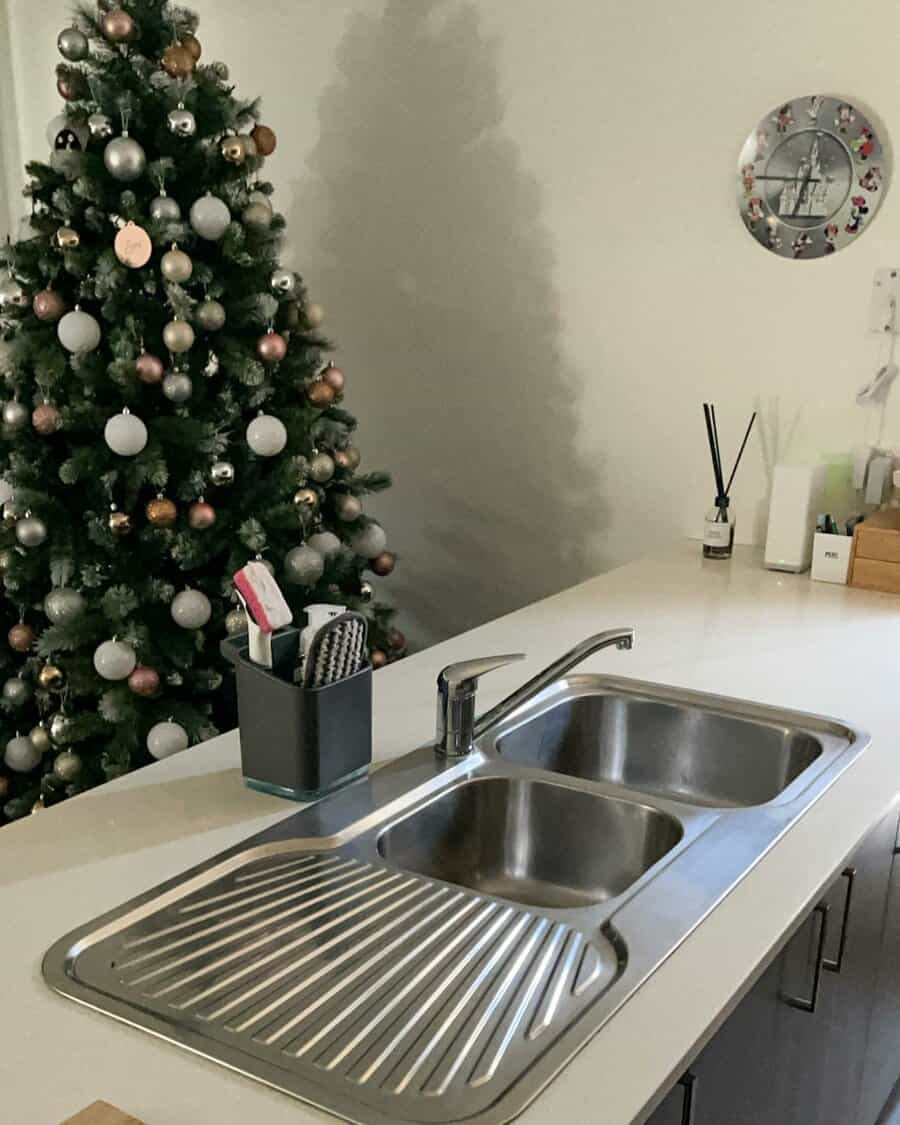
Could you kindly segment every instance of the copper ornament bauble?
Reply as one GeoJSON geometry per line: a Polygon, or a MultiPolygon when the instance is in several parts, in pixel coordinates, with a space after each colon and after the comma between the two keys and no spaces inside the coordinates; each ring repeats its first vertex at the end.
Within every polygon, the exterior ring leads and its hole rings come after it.
{"type": "Polygon", "coordinates": [[[389,662],[387,654],[383,651],[379,649],[373,649],[370,655],[370,661],[373,669],[379,669],[385,667],[389,662]]]}
{"type": "Polygon", "coordinates": [[[287,342],[283,336],[274,332],[269,332],[259,338],[257,345],[257,354],[264,363],[273,364],[281,362],[287,354],[287,342]]]}
{"type": "Polygon", "coordinates": [[[324,372],[322,376],[324,382],[338,395],[343,393],[345,385],[345,376],[343,371],[338,367],[331,365],[324,372]]]}
{"type": "Polygon", "coordinates": [[[32,424],[36,432],[43,436],[53,435],[61,426],[61,415],[57,407],[50,403],[42,403],[37,406],[32,414],[32,424]]]}
{"type": "Polygon", "coordinates": [[[205,530],[212,527],[215,523],[217,518],[217,514],[215,508],[204,500],[200,500],[193,503],[190,507],[188,513],[188,523],[191,528],[197,530],[205,530]]]}
{"type": "Polygon", "coordinates": [[[128,40],[134,34],[135,28],[134,20],[128,13],[121,9],[114,9],[103,14],[100,21],[101,29],[105,38],[112,42],[120,43],[128,40]]]}
{"type": "Polygon", "coordinates": [[[243,164],[247,156],[247,150],[241,137],[233,135],[225,137],[221,143],[220,150],[222,157],[228,162],[237,165],[243,164]]]}
{"type": "Polygon", "coordinates": [[[391,551],[384,551],[369,562],[370,567],[375,574],[381,577],[386,577],[392,574],[396,565],[396,557],[391,551]]]}
{"type": "Polygon", "coordinates": [[[66,68],[59,68],[57,72],[57,89],[61,97],[68,101],[77,100],[87,95],[87,86],[83,74],[79,71],[66,68]]]}
{"type": "Polygon", "coordinates": [[[185,46],[181,44],[172,44],[164,51],[161,62],[163,68],[172,78],[185,78],[191,75],[195,66],[195,60],[191,51],[185,46]]]}
{"type": "Polygon", "coordinates": [[[181,38],[181,44],[191,55],[195,62],[199,61],[202,55],[202,47],[199,41],[194,35],[188,34],[181,38]]]}
{"type": "Polygon", "coordinates": [[[361,455],[359,450],[354,446],[350,445],[344,450],[350,470],[354,471],[360,466],[361,460],[361,455]]]}
{"type": "Polygon", "coordinates": [[[37,318],[43,322],[56,322],[66,310],[66,303],[60,294],[54,290],[47,288],[36,293],[33,299],[33,310],[37,318]]]}
{"type": "Polygon", "coordinates": [[[253,129],[250,134],[255,143],[259,155],[265,157],[269,156],[276,150],[277,144],[277,138],[275,132],[270,128],[264,125],[258,124],[253,129]]]}
{"type": "Polygon", "coordinates": [[[177,522],[177,508],[174,502],[166,498],[160,497],[149,502],[145,509],[147,518],[151,525],[157,528],[170,528],[177,522]]]}
{"type": "Polygon", "coordinates": [[[56,231],[55,240],[59,248],[65,251],[75,249],[80,245],[80,237],[79,233],[71,228],[65,227],[61,227],[56,231]]]}
{"type": "Polygon", "coordinates": [[[65,680],[65,675],[62,669],[55,665],[47,664],[40,671],[38,677],[39,684],[47,690],[54,691],[58,691],[64,686],[65,680]]]}
{"type": "Polygon", "coordinates": [[[295,505],[299,508],[309,511],[314,511],[318,509],[319,503],[319,497],[317,492],[311,488],[300,488],[294,495],[293,500],[295,505]]]}
{"type": "Polygon", "coordinates": [[[128,678],[128,687],[134,694],[144,698],[150,698],[156,695],[160,687],[160,677],[156,670],[150,667],[138,664],[128,678]]]}
{"type": "Polygon", "coordinates": [[[135,369],[138,379],[142,382],[149,385],[156,385],[162,381],[164,374],[164,365],[158,357],[150,353],[142,352],[135,361],[135,369]]]}
{"type": "Polygon", "coordinates": [[[33,630],[28,624],[20,623],[11,627],[8,633],[8,643],[13,650],[19,653],[25,653],[29,652],[35,639],[35,635],[33,630]]]}
{"type": "Polygon", "coordinates": [[[350,458],[346,450],[336,450],[333,455],[334,461],[337,467],[348,472],[351,469],[350,458]]]}
{"type": "Polygon", "coordinates": [[[116,537],[122,537],[130,533],[132,529],[132,522],[130,514],[115,510],[110,513],[108,520],[109,529],[116,537]]]}
{"type": "Polygon", "coordinates": [[[310,385],[307,389],[307,397],[310,403],[318,408],[322,409],[326,408],[334,403],[336,396],[334,389],[322,380],[317,380],[310,385]]]}

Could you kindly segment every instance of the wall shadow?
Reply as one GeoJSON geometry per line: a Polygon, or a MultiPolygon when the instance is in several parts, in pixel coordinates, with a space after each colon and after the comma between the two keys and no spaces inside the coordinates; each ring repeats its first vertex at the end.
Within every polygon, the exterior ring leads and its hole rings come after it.
{"type": "Polygon", "coordinates": [[[360,444],[368,463],[392,470],[396,487],[371,507],[384,520],[402,563],[384,591],[401,609],[404,624],[418,644],[441,640],[580,580],[589,574],[588,546],[606,520],[595,458],[587,465],[576,452],[580,377],[563,353],[552,247],[542,220],[539,191],[504,128],[494,47],[481,31],[475,7],[459,0],[387,0],[382,14],[353,16],[337,54],[338,78],[320,101],[321,137],[310,158],[309,177],[295,187],[288,228],[305,230],[301,273],[328,310],[327,330],[340,343],[339,360],[348,373],[348,406],[361,420],[360,444]]]}

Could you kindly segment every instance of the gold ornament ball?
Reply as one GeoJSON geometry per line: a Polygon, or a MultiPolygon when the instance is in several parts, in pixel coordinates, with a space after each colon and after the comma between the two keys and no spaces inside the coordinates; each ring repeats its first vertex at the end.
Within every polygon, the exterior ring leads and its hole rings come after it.
{"type": "Polygon", "coordinates": [[[41,754],[47,753],[52,747],[52,742],[48,730],[43,725],[38,725],[32,729],[29,735],[30,740],[36,751],[41,754]]]}
{"type": "Polygon", "coordinates": [[[25,653],[29,652],[33,644],[35,637],[33,629],[26,624],[21,623],[13,626],[8,633],[8,641],[11,648],[18,653],[25,653]]]}
{"type": "Polygon", "coordinates": [[[267,126],[257,124],[251,132],[250,135],[255,143],[257,151],[260,156],[265,157],[272,155],[275,151],[277,146],[277,138],[275,132],[267,126]]]}
{"type": "Polygon", "coordinates": [[[56,322],[66,310],[65,302],[61,295],[52,289],[48,288],[35,294],[33,301],[33,310],[37,318],[43,322],[56,322]]]}
{"type": "Polygon", "coordinates": [[[225,625],[226,631],[229,636],[234,636],[247,631],[247,620],[246,615],[243,609],[234,609],[227,614],[225,621],[225,625]]]}
{"type": "Polygon", "coordinates": [[[379,649],[373,649],[370,655],[370,661],[373,668],[377,670],[386,666],[389,663],[387,654],[383,651],[379,649]]]}
{"type": "Polygon", "coordinates": [[[130,533],[132,529],[132,523],[130,515],[124,512],[118,511],[114,511],[109,514],[108,525],[111,532],[118,537],[122,537],[130,533]]]}
{"type": "Polygon", "coordinates": [[[237,165],[241,164],[246,160],[247,152],[243,140],[238,136],[228,136],[222,142],[220,148],[221,154],[224,159],[230,163],[237,165]]]}
{"type": "Polygon", "coordinates": [[[180,45],[188,51],[195,62],[199,61],[202,55],[202,47],[198,39],[193,35],[189,34],[182,37],[180,45]]]}
{"type": "Polygon", "coordinates": [[[396,557],[392,552],[386,551],[380,554],[370,561],[370,565],[373,572],[380,577],[387,577],[392,574],[396,566],[396,557]]]}
{"type": "Polygon", "coordinates": [[[190,350],[195,341],[195,334],[193,328],[187,321],[176,318],[166,324],[163,330],[163,340],[167,348],[174,354],[182,354],[190,350]]]}
{"type": "Polygon", "coordinates": [[[355,471],[360,466],[361,460],[361,455],[359,449],[351,445],[344,451],[348,460],[348,465],[351,471],[355,471]]]}
{"type": "Polygon", "coordinates": [[[13,552],[7,549],[0,552],[0,574],[4,574],[8,571],[13,559],[13,552]]]}
{"type": "Polygon", "coordinates": [[[44,403],[37,406],[32,414],[32,425],[36,432],[43,436],[49,436],[53,434],[61,427],[61,416],[57,407],[50,403],[44,403]]]}
{"type": "Polygon", "coordinates": [[[315,303],[310,303],[306,309],[306,320],[309,326],[313,328],[317,328],[323,323],[325,316],[324,308],[321,304],[315,303]]]}
{"type": "Polygon", "coordinates": [[[59,248],[65,251],[76,249],[80,244],[80,237],[79,233],[71,228],[65,227],[60,227],[56,233],[56,242],[59,248]]]}
{"type": "Polygon", "coordinates": [[[161,271],[166,280],[180,284],[189,280],[193,272],[193,262],[189,255],[174,246],[162,256],[160,265],[161,271]]]}
{"type": "Polygon", "coordinates": [[[38,676],[38,679],[41,686],[48,690],[57,691],[61,689],[65,682],[65,675],[61,668],[55,665],[47,664],[41,670],[38,676]]]}
{"type": "Polygon", "coordinates": [[[205,530],[210,528],[216,523],[217,515],[215,508],[204,500],[200,500],[193,503],[190,507],[188,513],[188,523],[191,528],[197,530],[205,530]]]}
{"type": "Polygon", "coordinates": [[[343,393],[345,386],[345,376],[343,370],[331,364],[324,372],[322,377],[324,382],[338,395],[343,393]]]}
{"type": "Polygon", "coordinates": [[[317,492],[311,488],[301,488],[295,494],[293,499],[296,506],[310,511],[317,511],[319,504],[319,497],[317,492]]]}
{"type": "Polygon", "coordinates": [[[195,66],[195,59],[190,49],[182,44],[172,44],[164,52],[162,58],[162,67],[172,78],[185,78],[191,75],[195,66]]]}
{"type": "Polygon", "coordinates": [[[307,387],[307,398],[312,405],[320,409],[324,409],[333,404],[335,400],[336,396],[334,389],[322,380],[318,380],[307,387]]]}
{"type": "Polygon", "coordinates": [[[177,522],[177,509],[175,503],[169,499],[160,497],[148,503],[145,510],[149,523],[156,528],[170,528],[177,522]]]}
{"type": "Polygon", "coordinates": [[[121,9],[114,9],[105,13],[101,19],[101,29],[105,38],[113,42],[119,43],[127,41],[134,34],[135,28],[134,20],[128,13],[121,9]]]}

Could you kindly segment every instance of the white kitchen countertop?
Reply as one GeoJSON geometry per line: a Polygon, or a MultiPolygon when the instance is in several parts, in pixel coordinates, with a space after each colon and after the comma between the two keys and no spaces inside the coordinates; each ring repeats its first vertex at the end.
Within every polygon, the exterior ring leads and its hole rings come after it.
{"type": "MultiPolygon", "coordinates": [[[[635,625],[638,641],[633,653],[603,652],[582,667],[834,716],[872,732],[873,744],[639,990],[519,1120],[526,1125],[588,1119],[619,1125],[631,1123],[660,1086],[681,1070],[686,1057],[758,965],[900,791],[900,599],[763,571],[758,552],[741,548],[730,563],[702,561],[698,543],[676,545],[659,558],[630,564],[380,671],[375,678],[375,760],[383,763],[427,741],[433,735],[435,678],[442,665],[461,658],[519,650],[529,652],[529,661],[491,674],[480,687],[481,706],[489,706],[574,643],[603,628],[635,625]]],[[[306,1125],[336,1120],[275,1091],[51,993],[40,976],[41,955],[62,934],[298,810],[295,805],[248,790],[241,782],[237,733],[231,733],[0,831],[0,1117],[5,1125],[53,1125],[100,1097],[153,1125],[233,1124],[306,1125]]]]}

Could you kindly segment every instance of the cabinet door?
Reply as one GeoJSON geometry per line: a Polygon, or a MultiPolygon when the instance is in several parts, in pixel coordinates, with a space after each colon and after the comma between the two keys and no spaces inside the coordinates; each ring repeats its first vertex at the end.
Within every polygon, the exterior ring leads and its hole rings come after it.
{"type": "MultiPolygon", "coordinates": [[[[782,1115],[775,1120],[790,1125],[872,1125],[858,1115],[867,1037],[874,1001],[897,816],[894,811],[871,832],[822,899],[828,907],[828,930],[815,1010],[810,1012],[783,1003],[780,1009],[779,1054],[777,1073],[778,1101],[782,1115]]],[[[785,998],[799,994],[808,998],[815,981],[819,933],[815,914],[787,946],[782,960],[782,991],[785,998]]]]}
{"type": "Polygon", "coordinates": [[[898,839],[892,865],[884,930],[882,952],[876,986],[875,1003],[870,1023],[862,1085],[859,1120],[862,1125],[871,1125],[878,1117],[900,1076],[900,856],[897,852],[898,839]]]}

